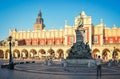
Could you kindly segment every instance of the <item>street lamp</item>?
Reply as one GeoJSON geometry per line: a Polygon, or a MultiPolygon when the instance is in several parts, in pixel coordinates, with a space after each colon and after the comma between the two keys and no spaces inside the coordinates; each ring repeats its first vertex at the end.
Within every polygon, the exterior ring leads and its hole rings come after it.
{"type": "Polygon", "coordinates": [[[9,45],[9,51],[10,49],[9,54],[9,69],[12,69],[10,70],[14,69],[14,65],[12,55],[11,49],[12,43],[11,44],[12,36],[10,36],[8,37],[9,45]]]}
{"type": "Polygon", "coordinates": [[[115,57],[116,51],[114,46],[113,55],[113,59],[115,62],[115,59],[116,55],[115,57]]]}

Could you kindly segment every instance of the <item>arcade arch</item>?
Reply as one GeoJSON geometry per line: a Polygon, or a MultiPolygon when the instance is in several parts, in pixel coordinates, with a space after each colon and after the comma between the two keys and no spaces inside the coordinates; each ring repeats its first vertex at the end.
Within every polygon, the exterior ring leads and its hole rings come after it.
{"type": "Polygon", "coordinates": [[[64,51],[62,49],[58,49],[57,52],[57,56],[56,57],[60,59],[60,58],[64,58],[64,51]]]}
{"type": "Polygon", "coordinates": [[[35,49],[31,49],[30,52],[30,58],[34,58],[37,53],[35,49]]]}
{"type": "Polygon", "coordinates": [[[108,60],[112,59],[112,57],[109,49],[104,49],[102,52],[102,58],[104,61],[108,61],[108,60]]]}
{"type": "Polygon", "coordinates": [[[39,58],[44,59],[46,58],[46,51],[44,49],[40,49],[38,55],[39,53],[39,58]]]}
{"type": "Polygon", "coordinates": [[[4,58],[4,54],[3,50],[0,49],[0,59],[3,59],[4,58]]]}
{"type": "Polygon", "coordinates": [[[47,56],[49,58],[55,58],[55,54],[54,50],[50,48],[48,51],[47,56]]]}
{"type": "Polygon", "coordinates": [[[5,59],[9,59],[9,54],[10,50],[8,48],[5,52],[5,59]]]}
{"type": "Polygon", "coordinates": [[[100,55],[101,57],[101,54],[99,50],[100,49],[94,49],[92,53],[92,57],[95,59],[100,55]]]}
{"type": "Polygon", "coordinates": [[[113,50],[112,57],[115,61],[116,60],[120,59],[120,50],[117,48],[113,50]]]}
{"type": "Polygon", "coordinates": [[[26,59],[28,58],[28,51],[25,49],[24,49],[20,52],[23,52],[21,54],[21,58],[26,59]]]}
{"type": "Polygon", "coordinates": [[[13,50],[13,56],[16,60],[16,58],[20,58],[20,51],[18,49],[14,49],[16,50],[13,50]]]}

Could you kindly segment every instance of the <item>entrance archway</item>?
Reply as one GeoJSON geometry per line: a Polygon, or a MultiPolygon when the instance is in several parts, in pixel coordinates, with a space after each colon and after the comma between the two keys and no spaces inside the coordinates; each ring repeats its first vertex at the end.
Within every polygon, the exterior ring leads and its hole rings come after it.
{"type": "Polygon", "coordinates": [[[120,59],[120,50],[117,48],[116,47],[113,51],[112,57],[115,61],[116,60],[120,59]]]}
{"type": "Polygon", "coordinates": [[[9,54],[10,50],[8,48],[5,52],[5,59],[9,59],[9,54]]]}
{"type": "Polygon", "coordinates": [[[25,49],[23,49],[21,55],[21,56],[23,59],[27,59],[28,57],[28,51],[25,49]]]}
{"type": "Polygon", "coordinates": [[[3,59],[4,58],[4,54],[3,50],[0,50],[0,59],[3,59]]]}
{"type": "Polygon", "coordinates": [[[107,61],[111,59],[111,54],[109,49],[104,49],[102,52],[102,59],[105,61],[107,61]]]}
{"type": "Polygon", "coordinates": [[[39,56],[41,59],[45,59],[46,57],[46,53],[44,49],[40,49],[39,52],[39,56]]]}
{"type": "Polygon", "coordinates": [[[48,58],[52,58],[52,60],[55,56],[55,53],[53,49],[50,48],[48,51],[48,55],[47,53],[48,58]]]}
{"type": "Polygon", "coordinates": [[[16,48],[13,52],[13,56],[15,59],[20,58],[20,51],[17,49],[16,48]]]}
{"type": "Polygon", "coordinates": [[[31,49],[30,52],[30,58],[32,58],[33,59],[37,53],[35,49],[31,49]]]}
{"type": "Polygon", "coordinates": [[[95,59],[100,55],[101,57],[100,51],[98,49],[94,49],[92,53],[92,57],[95,59]]]}
{"type": "Polygon", "coordinates": [[[64,51],[62,49],[58,49],[57,51],[58,55],[59,60],[60,58],[64,58],[64,51]]]}

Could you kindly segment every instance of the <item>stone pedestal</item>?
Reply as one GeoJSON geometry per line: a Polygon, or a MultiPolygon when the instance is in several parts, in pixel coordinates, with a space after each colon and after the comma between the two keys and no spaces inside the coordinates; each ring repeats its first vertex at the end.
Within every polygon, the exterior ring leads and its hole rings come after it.
{"type": "Polygon", "coordinates": [[[76,65],[74,64],[79,65],[88,65],[89,64],[91,66],[95,64],[95,60],[91,59],[68,59],[65,61],[69,64],[71,64],[76,65]]]}

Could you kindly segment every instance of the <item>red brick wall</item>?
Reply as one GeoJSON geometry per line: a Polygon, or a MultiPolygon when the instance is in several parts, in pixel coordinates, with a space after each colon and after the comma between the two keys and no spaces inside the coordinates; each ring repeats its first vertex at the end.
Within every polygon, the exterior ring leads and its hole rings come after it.
{"type": "Polygon", "coordinates": [[[31,43],[31,39],[25,39],[26,45],[31,45],[32,41],[31,43]]]}
{"type": "Polygon", "coordinates": [[[39,43],[38,39],[32,39],[32,45],[38,45],[39,44],[38,41],[39,43]]]}
{"type": "Polygon", "coordinates": [[[62,45],[64,41],[64,38],[55,38],[55,44],[57,45],[58,44],[62,45]]]}
{"type": "MultiPolygon", "coordinates": [[[[56,44],[62,45],[64,41],[64,38],[50,38],[44,39],[46,38],[42,38],[38,39],[25,39],[26,46],[27,45],[58,45],[56,44]],[[51,42],[51,43],[50,44],[50,42],[51,42]]],[[[22,44],[21,45],[24,45],[21,43],[23,43],[23,41],[18,43],[22,44]]]]}
{"type": "Polygon", "coordinates": [[[37,44],[42,45],[42,44],[45,45],[47,44],[47,42],[46,40],[48,39],[41,38],[40,40],[39,38],[39,43],[37,44]]]}
{"type": "Polygon", "coordinates": [[[116,37],[117,36],[113,36],[109,37],[105,37],[105,41],[103,41],[107,44],[109,44],[112,43],[110,44],[115,43],[119,43],[120,37],[120,36],[116,37]],[[112,41],[112,42],[111,43],[111,41],[112,41]]]}

